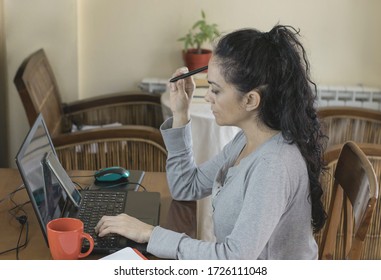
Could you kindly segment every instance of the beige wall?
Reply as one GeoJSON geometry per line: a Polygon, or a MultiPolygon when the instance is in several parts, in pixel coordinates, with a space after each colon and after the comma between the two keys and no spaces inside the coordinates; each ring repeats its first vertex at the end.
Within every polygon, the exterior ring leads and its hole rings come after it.
{"type": "Polygon", "coordinates": [[[53,69],[56,73],[58,81],[61,87],[64,102],[65,101],[78,99],[78,79],[77,38],[77,0],[3,0],[4,4],[4,10],[5,42],[7,57],[7,72],[8,90],[7,94],[8,98],[7,102],[8,110],[8,132],[9,146],[8,159],[10,166],[15,166],[14,158],[29,128],[25,112],[13,82],[14,77],[18,67],[21,63],[23,59],[36,50],[43,47],[49,57],[53,69]]]}
{"type": "Polygon", "coordinates": [[[381,87],[381,16],[381,0],[266,0],[240,0],[232,1],[210,0],[111,0],[3,0],[4,4],[8,78],[9,132],[9,161],[13,166],[13,159],[28,129],[25,113],[14,87],[12,79],[18,66],[24,57],[37,48],[42,47],[46,49],[57,77],[64,102],[110,92],[136,89],[140,80],[145,77],[168,78],[175,68],[182,65],[180,53],[183,45],[177,41],[200,16],[201,8],[205,11],[209,20],[218,24],[222,32],[228,32],[241,27],[254,27],[268,31],[275,23],[288,24],[300,28],[306,48],[310,56],[313,77],[318,84],[333,85],[353,85],[362,84],[366,86],[381,87]]]}
{"type": "Polygon", "coordinates": [[[7,105],[7,92],[6,65],[5,61],[6,59],[5,46],[4,33],[3,10],[3,0],[0,0],[0,167],[6,167],[8,164],[8,154],[7,149],[8,143],[7,134],[8,136],[7,127],[7,112],[8,114],[7,105]]]}
{"type": "Polygon", "coordinates": [[[180,53],[182,44],[176,41],[200,16],[200,9],[204,10],[211,21],[217,23],[222,31],[228,32],[241,27],[256,27],[262,30],[269,30],[275,23],[289,24],[301,29],[305,44],[310,56],[314,78],[319,83],[337,85],[355,85],[360,84],[381,87],[381,31],[381,1],[377,0],[266,0],[238,0],[234,1],[206,0],[156,0],[115,0],[111,1],[97,0],[82,0],[79,6],[79,26],[80,88],[81,96],[86,97],[112,91],[118,91],[135,88],[144,76],[166,78],[170,76],[174,68],[182,64],[180,53]]]}

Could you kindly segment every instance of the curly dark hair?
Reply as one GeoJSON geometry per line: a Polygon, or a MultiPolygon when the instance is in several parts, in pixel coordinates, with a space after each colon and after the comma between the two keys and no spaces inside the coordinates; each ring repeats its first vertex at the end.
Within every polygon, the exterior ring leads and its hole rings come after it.
{"type": "Polygon", "coordinates": [[[221,67],[222,74],[227,82],[235,86],[237,90],[244,94],[252,90],[257,90],[261,97],[259,108],[259,117],[262,122],[272,129],[281,131],[284,138],[290,143],[296,143],[306,162],[310,184],[310,199],[312,210],[312,225],[315,232],[319,231],[324,225],[327,215],[324,209],[321,199],[323,192],[319,178],[324,168],[323,154],[327,138],[322,131],[315,107],[316,95],[316,84],[311,81],[309,71],[309,64],[304,47],[298,39],[299,31],[290,26],[277,25],[268,32],[261,32],[255,29],[241,29],[223,36],[214,47],[214,54],[221,67]]]}

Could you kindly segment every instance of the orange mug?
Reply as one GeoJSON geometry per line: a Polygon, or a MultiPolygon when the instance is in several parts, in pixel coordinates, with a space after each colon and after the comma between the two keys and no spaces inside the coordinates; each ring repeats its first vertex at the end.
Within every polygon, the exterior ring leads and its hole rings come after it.
{"type": "Polygon", "coordinates": [[[84,226],[82,221],[78,219],[72,218],[60,218],[49,221],[47,225],[47,232],[49,247],[53,259],[58,260],[72,260],[85,257],[89,255],[92,251],[94,247],[94,240],[89,234],[84,232],[84,226]],[[82,246],[82,242],[84,238],[88,240],[90,245],[89,249],[83,253],[81,251],[82,246]]]}

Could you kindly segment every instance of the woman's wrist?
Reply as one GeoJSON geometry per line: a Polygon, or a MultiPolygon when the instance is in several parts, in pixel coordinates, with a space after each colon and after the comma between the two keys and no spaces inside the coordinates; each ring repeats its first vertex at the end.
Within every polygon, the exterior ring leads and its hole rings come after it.
{"type": "Polygon", "coordinates": [[[176,114],[175,112],[173,115],[173,119],[172,128],[176,128],[184,126],[189,122],[190,118],[190,114],[188,112],[186,113],[176,114]]]}
{"type": "Polygon", "coordinates": [[[145,243],[149,241],[153,231],[154,227],[155,226],[149,225],[145,231],[144,238],[143,236],[144,242],[145,243]]]}

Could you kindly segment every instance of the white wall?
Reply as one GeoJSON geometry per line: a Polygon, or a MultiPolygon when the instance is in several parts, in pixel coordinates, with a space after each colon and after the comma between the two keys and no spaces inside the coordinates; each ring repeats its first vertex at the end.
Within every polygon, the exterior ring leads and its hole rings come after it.
{"type": "Polygon", "coordinates": [[[181,54],[182,43],[176,40],[185,34],[191,25],[200,18],[201,8],[205,11],[208,19],[220,26],[221,31],[227,32],[244,27],[254,27],[266,31],[277,23],[288,24],[300,28],[305,46],[310,56],[313,77],[317,83],[327,85],[355,85],[360,84],[373,87],[381,87],[381,16],[381,1],[377,0],[247,0],[226,1],[216,0],[77,0],[4,0],[5,26],[8,70],[9,136],[10,149],[9,162],[13,164],[13,159],[28,129],[25,113],[12,81],[16,70],[23,58],[39,47],[45,48],[57,77],[63,100],[69,101],[105,93],[136,89],[140,80],[145,77],[169,78],[174,69],[182,65],[181,54]]]}

